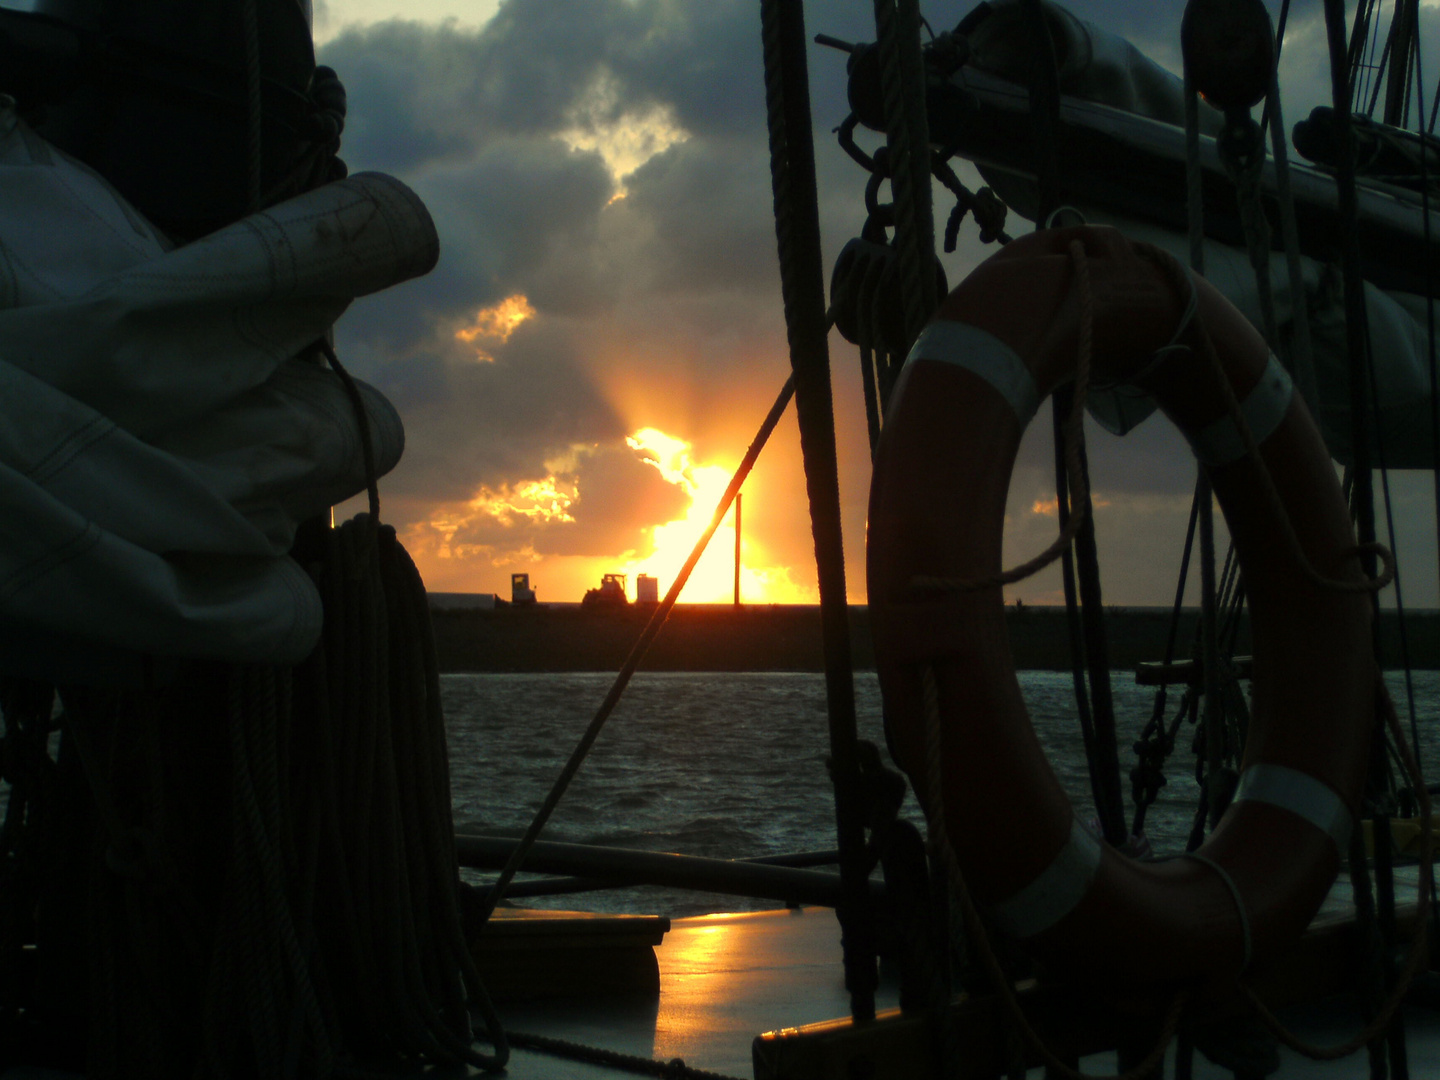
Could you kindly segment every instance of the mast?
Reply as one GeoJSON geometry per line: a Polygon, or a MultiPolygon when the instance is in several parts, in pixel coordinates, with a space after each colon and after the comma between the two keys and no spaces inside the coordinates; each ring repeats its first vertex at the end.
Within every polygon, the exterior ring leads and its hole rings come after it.
{"type": "Polygon", "coordinates": [[[741,548],[742,505],[743,494],[737,493],[735,503],[735,526],[734,591],[734,605],[737,609],[741,604],[740,594],[741,572],[742,561],[741,548]]]}

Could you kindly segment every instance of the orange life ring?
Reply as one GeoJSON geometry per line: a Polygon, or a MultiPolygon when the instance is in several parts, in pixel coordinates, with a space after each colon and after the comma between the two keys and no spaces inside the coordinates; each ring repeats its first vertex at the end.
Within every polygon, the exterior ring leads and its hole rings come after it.
{"type": "MultiPolygon", "coordinates": [[[[921,682],[927,666],[935,673],[941,716],[944,814],[955,853],[975,897],[1001,927],[1031,942],[1046,959],[1109,984],[1135,985],[1231,974],[1295,941],[1318,909],[1338,869],[1363,786],[1373,721],[1376,671],[1371,652],[1369,595],[1321,588],[1305,576],[1283,538],[1282,525],[1245,452],[1212,369],[1185,350],[1164,350],[1186,315],[1187,299],[1142,248],[1109,229],[1081,228],[1032,234],[988,259],[951,293],[914,347],[893,392],[874,468],[868,522],[868,596],[891,747],[924,801],[925,720],[921,682]],[[916,589],[917,576],[972,580],[999,573],[1006,492],[1023,428],[1045,396],[1073,374],[1079,323],[1069,242],[1082,241],[1092,280],[1094,382],[1130,383],[1152,396],[1198,450],[1229,525],[1250,596],[1254,656],[1252,717],[1238,794],[1198,857],[1139,863],[1102,844],[1080,825],[1031,728],[1014,672],[1000,588],[946,593],[916,589]]],[[[1360,580],[1355,538],[1334,469],[1313,421],[1259,334],[1214,287],[1197,278],[1193,314],[1208,332],[1311,565],[1325,577],[1360,580]]]]}

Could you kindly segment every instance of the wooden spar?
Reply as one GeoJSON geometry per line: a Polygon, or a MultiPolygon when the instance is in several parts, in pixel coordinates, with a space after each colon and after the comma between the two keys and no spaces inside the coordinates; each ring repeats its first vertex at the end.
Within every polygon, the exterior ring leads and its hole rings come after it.
{"type": "MultiPolygon", "coordinates": [[[[836,907],[842,899],[841,876],[820,871],[748,861],[736,861],[591,845],[536,841],[526,856],[526,871],[627,879],[652,884],[830,907],[836,907]]],[[[459,865],[472,869],[495,870],[503,867],[519,841],[513,838],[457,833],[456,842],[459,865]]],[[[879,884],[866,882],[867,899],[873,900],[883,893],[879,884]]]]}
{"type": "MultiPolygon", "coordinates": [[[[602,876],[558,876],[514,883],[506,892],[507,900],[528,897],[561,895],[628,887],[648,883],[633,876],[624,877],[613,875],[602,876]]],[[[732,860],[736,862],[798,868],[836,865],[839,860],[838,851],[830,850],[732,860]]]]}

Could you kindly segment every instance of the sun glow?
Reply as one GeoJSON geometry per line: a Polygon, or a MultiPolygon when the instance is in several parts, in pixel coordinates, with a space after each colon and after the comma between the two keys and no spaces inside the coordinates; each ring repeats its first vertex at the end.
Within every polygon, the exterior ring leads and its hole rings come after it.
{"type": "Polygon", "coordinates": [[[524,294],[514,294],[491,307],[478,310],[474,323],[456,330],[455,339],[470,345],[474,350],[476,359],[485,363],[494,363],[495,357],[486,347],[506,344],[517,328],[526,321],[536,315],[536,311],[524,294]]]}
{"type": "MultiPolygon", "coordinates": [[[[1058,500],[1055,496],[1048,499],[1035,499],[1032,505],[1031,512],[1036,515],[1054,517],[1058,516],[1058,500]]],[[[1091,502],[1093,507],[1103,508],[1110,505],[1109,499],[1096,495],[1092,491],[1091,502]]]]}
{"type": "MultiPolygon", "coordinates": [[[[731,479],[732,470],[718,465],[695,463],[691,443],[655,428],[642,428],[626,438],[627,443],[668,482],[682,488],[692,499],[684,516],[651,528],[652,553],[644,558],[632,558],[623,568],[632,581],[641,572],[657,578],[662,593],[672,585],[698,539],[704,532],[731,479]]],[[[720,603],[733,601],[735,534],[733,507],[715,532],[688,581],[680,599],[694,603],[720,603]]],[[[768,555],[759,544],[747,538],[742,529],[741,600],[750,603],[814,603],[814,591],[794,582],[788,567],[762,565],[768,555]]]]}
{"type": "Polygon", "coordinates": [[[440,558],[465,558],[493,551],[492,546],[456,544],[453,538],[462,531],[471,529],[478,518],[489,517],[507,529],[524,520],[533,524],[574,523],[569,511],[577,494],[552,476],[541,480],[501,486],[497,491],[482,485],[475,497],[464,504],[438,508],[427,524],[439,539],[435,553],[440,558]]]}

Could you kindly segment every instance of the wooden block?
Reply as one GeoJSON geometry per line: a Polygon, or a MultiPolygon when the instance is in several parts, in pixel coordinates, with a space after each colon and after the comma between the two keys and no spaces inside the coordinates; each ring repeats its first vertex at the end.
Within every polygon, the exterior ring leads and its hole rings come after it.
{"type": "Polygon", "coordinates": [[[592,913],[498,908],[483,931],[469,940],[470,951],[488,991],[496,1002],[638,994],[655,995],[659,992],[659,969],[654,950],[669,929],[669,919],[660,916],[598,915],[592,913]]]}
{"type": "MultiPolygon", "coordinates": [[[[752,1052],[756,1080],[844,1080],[862,1076],[870,1080],[910,1080],[918,1076],[937,1075],[937,1037],[926,1014],[901,1014],[899,1010],[887,1010],[870,1022],[857,1024],[848,1018],[764,1033],[754,1040],[752,1052]]],[[[1016,985],[1017,1000],[1033,1026],[1045,1033],[1047,1044],[1060,1058],[1069,1060],[1116,1047],[1135,1022],[1130,1018],[1099,1006],[1094,995],[1026,980],[1016,985]]],[[[960,994],[952,1001],[952,1020],[961,1050],[959,1080],[990,1080],[1004,1073],[1016,1046],[1000,1000],[996,996],[960,994]]],[[[1028,1068],[1042,1064],[1037,1057],[1022,1050],[1028,1068]]]]}

